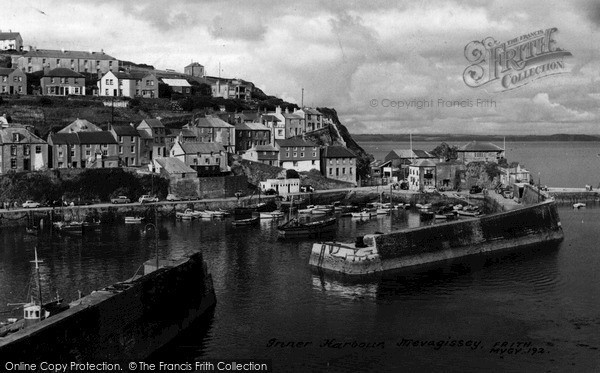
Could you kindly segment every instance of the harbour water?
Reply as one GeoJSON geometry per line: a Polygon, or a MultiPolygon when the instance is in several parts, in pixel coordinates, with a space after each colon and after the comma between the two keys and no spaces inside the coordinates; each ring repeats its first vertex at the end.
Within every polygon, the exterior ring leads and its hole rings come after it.
{"type": "MultiPolygon", "coordinates": [[[[205,360],[210,359],[272,359],[276,371],[397,371],[402,368],[450,371],[597,371],[600,366],[600,280],[597,274],[600,258],[596,245],[600,223],[600,208],[593,206],[577,211],[566,205],[559,208],[566,238],[559,248],[539,248],[534,254],[513,256],[492,262],[477,261],[413,274],[393,275],[367,281],[351,283],[313,271],[308,265],[312,240],[281,241],[277,238],[274,222],[263,222],[257,227],[233,227],[228,219],[184,222],[167,220],[160,221],[158,250],[162,256],[174,257],[201,250],[213,275],[218,302],[208,326],[161,351],[155,359],[205,360]],[[513,343],[522,350],[507,349],[513,343]]],[[[143,261],[154,254],[154,233],[144,233],[143,225],[124,225],[105,228],[100,235],[81,238],[52,238],[44,235],[38,240],[19,229],[0,231],[0,311],[7,311],[7,302],[19,302],[26,298],[34,245],[44,262],[41,266],[42,283],[53,295],[56,288],[65,299],[75,298],[79,289],[85,293],[132,275],[143,261]]],[[[398,210],[393,216],[381,216],[367,220],[340,219],[336,239],[350,241],[357,235],[418,224],[418,213],[398,210]]]]}
{"type": "MultiPolygon", "coordinates": [[[[350,282],[314,271],[307,265],[313,240],[278,240],[274,222],[263,222],[257,227],[233,227],[230,220],[190,221],[163,220],[158,224],[158,251],[162,257],[176,257],[201,250],[214,280],[217,304],[206,328],[199,328],[154,356],[158,360],[271,359],[276,371],[381,372],[412,371],[455,371],[459,372],[510,371],[590,372],[600,370],[600,276],[600,252],[597,247],[600,224],[600,205],[588,204],[588,208],[575,210],[569,204],[558,207],[566,239],[557,247],[538,247],[534,252],[486,261],[481,260],[410,274],[396,274],[366,281],[350,282]]],[[[27,300],[34,246],[42,259],[41,274],[46,299],[58,292],[66,299],[76,299],[78,290],[85,293],[131,276],[145,260],[154,255],[154,231],[144,232],[144,225],[123,225],[103,228],[100,234],[81,238],[40,236],[39,240],[22,229],[0,229],[0,319],[8,318],[9,304],[27,300]]],[[[578,186],[598,182],[598,166],[580,158],[563,159],[566,154],[585,154],[598,162],[594,143],[585,143],[578,148],[569,143],[552,144],[535,151],[536,145],[526,147],[522,154],[508,154],[509,161],[520,160],[550,186],[578,186]],[[546,174],[541,167],[552,171],[546,174]]],[[[334,239],[350,242],[358,235],[420,224],[418,213],[398,210],[391,216],[381,216],[367,220],[340,219],[334,239]]],[[[426,150],[436,146],[414,144],[426,150]]]]}

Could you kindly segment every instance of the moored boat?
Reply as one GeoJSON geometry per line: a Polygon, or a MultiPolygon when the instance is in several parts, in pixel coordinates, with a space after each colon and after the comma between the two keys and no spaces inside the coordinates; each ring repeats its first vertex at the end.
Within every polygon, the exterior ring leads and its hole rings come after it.
{"type": "Polygon", "coordinates": [[[137,224],[141,223],[144,219],[143,217],[135,216],[126,216],[125,219],[125,223],[128,224],[137,224]]]}
{"type": "Polygon", "coordinates": [[[335,230],[337,227],[337,220],[335,217],[332,217],[321,220],[302,222],[298,218],[294,218],[283,224],[277,227],[278,235],[283,238],[292,237],[312,237],[335,230]]]}

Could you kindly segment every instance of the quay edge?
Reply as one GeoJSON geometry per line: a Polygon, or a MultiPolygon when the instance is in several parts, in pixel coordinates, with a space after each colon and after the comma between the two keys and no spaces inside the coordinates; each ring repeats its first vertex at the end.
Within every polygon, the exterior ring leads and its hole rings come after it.
{"type": "Polygon", "coordinates": [[[482,217],[421,227],[406,229],[388,233],[368,235],[364,237],[364,245],[357,247],[355,243],[346,243],[326,242],[313,244],[309,264],[316,268],[351,276],[362,276],[403,269],[416,269],[459,258],[515,250],[537,244],[561,241],[564,236],[555,202],[551,200],[513,210],[486,215],[482,217]]]}
{"type": "Polygon", "coordinates": [[[156,271],[155,259],[147,261],[144,266],[147,270],[144,276],[121,282],[97,291],[71,303],[69,309],[43,320],[36,324],[0,339],[0,361],[6,360],[34,362],[43,361],[68,361],[81,362],[102,361],[111,362],[134,361],[144,359],[176,337],[196,321],[210,314],[216,303],[212,278],[200,253],[195,253],[188,258],[177,261],[160,261],[161,268],[156,271]]]}

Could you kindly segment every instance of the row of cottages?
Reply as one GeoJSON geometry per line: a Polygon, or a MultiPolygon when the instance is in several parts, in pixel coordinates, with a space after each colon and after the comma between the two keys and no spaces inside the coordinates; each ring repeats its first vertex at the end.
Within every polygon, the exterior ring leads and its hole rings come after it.
{"type": "Polygon", "coordinates": [[[112,133],[108,131],[81,131],[83,132],[60,133],[52,133],[48,136],[49,156],[49,168],[106,168],[119,167],[118,145],[112,133]]]}
{"type": "Polygon", "coordinates": [[[158,79],[155,74],[147,71],[117,72],[109,71],[97,81],[99,96],[110,97],[130,97],[159,98],[159,84],[158,79]]]}
{"type": "Polygon", "coordinates": [[[0,68],[0,93],[5,94],[19,94],[23,95],[27,94],[27,77],[25,73],[21,70],[16,68],[0,68]]]}
{"type": "Polygon", "coordinates": [[[408,167],[409,171],[408,182],[409,190],[418,191],[422,191],[433,188],[442,190],[447,189],[455,189],[460,187],[465,182],[464,178],[465,166],[461,161],[453,160],[443,162],[435,159],[422,159],[416,161],[408,167]]]}
{"type": "Polygon", "coordinates": [[[37,171],[47,168],[48,160],[48,145],[44,140],[36,136],[23,126],[14,125],[0,128],[0,175],[12,171],[37,171]]]}
{"type": "Polygon", "coordinates": [[[235,144],[235,152],[238,154],[242,154],[253,147],[267,145],[271,143],[271,132],[269,128],[259,123],[254,123],[250,122],[236,125],[235,128],[235,135],[236,139],[235,144]]]}
{"type": "Polygon", "coordinates": [[[50,70],[58,68],[64,68],[79,73],[100,74],[104,74],[110,71],[117,72],[119,67],[119,61],[103,51],[99,52],[91,51],[72,51],[63,49],[57,50],[30,48],[30,50],[19,54],[12,55],[12,65],[17,67],[24,72],[31,73],[39,71],[50,70]]]}

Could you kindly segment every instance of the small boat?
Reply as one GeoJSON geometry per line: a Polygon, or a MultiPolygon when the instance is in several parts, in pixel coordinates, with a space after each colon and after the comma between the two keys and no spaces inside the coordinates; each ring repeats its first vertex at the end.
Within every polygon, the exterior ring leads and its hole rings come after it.
{"type": "Polygon", "coordinates": [[[370,218],[371,216],[375,216],[377,215],[377,211],[372,209],[367,208],[365,208],[360,211],[361,212],[353,212],[351,213],[352,217],[357,218],[370,218]]]}
{"type": "Polygon", "coordinates": [[[39,227],[35,226],[30,226],[32,227],[26,227],[26,233],[32,235],[37,235],[39,232],[39,227]]]}
{"type": "Polygon", "coordinates": [[[61,233],[75,235],[82,235],[83,233],[83,224],[82,222],[74,221],[67,222],[61,221],[57,222],[54,222],[54,228],[61,233]]]}
{"type": "Polygon", "coordinates": [[[252,225],[257,223],[260,221],[260,217],[259,216],[255,216],[257,217],[253,217],[244,219],[233,220],[232,223],[232,225],[237,226],[252,225]]]}
{"type": "Polygon", "coordinates": [[[276,210],[275,211],[269,212],[260,212],[260,219],[276,219],[280,218],[284,216],[284,213],[280,211],[276,210]]]}
{"type": "Polygon", "coordinates": [[[301,214],[311,214],[313,210],[314,210],[316,206],[314,205],[308,205],[306,208],[302,209],[298,209],[298,213],[301,214]]]}
{"type": "Polygon", "coordinates": [[[577,209],[581,208],[586,207],[586,204],[584,203],[575,203],[574,205],[573,203],[573,208],[577,209]]]}
{"type": "Polygon", "coordinates": [[[460,216],[465,216],[474,217],[479,215],[479,213],[480,212],[476,211],[458,210],[457,213],[460,216]]]}
{"type": "Polygon", "coordinates": [[[292,219],[285,223],[277,227],[278,235],[285,238],[290,237],[306,237],[317,236],[323,233],[337,229],[337,220],[334,216],[326,219],[306,222],[301,222],[296,218],[292,219]]]}
{"type": "Polygon", "coordinates": [[[128,224],[136,224],[141,223],[144,219],[143,217],[135,216],[126,216],[125,219],[125,223],[128,224]]]}

